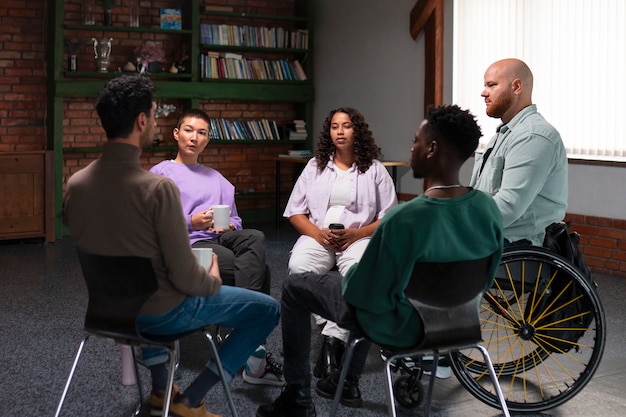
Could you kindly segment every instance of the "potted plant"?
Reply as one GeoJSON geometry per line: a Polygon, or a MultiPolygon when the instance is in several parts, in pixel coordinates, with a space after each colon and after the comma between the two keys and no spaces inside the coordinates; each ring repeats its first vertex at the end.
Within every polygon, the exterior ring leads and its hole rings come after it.
{"type": "Polygon", "coordinates": [[[163,58],[164,58],[164,53],[162,49],[156,45],[154,41],[150,40],[146,40],[136,47],[134,51],[138,68],[142,74],[146,72],[158,72],[163,58]]]}

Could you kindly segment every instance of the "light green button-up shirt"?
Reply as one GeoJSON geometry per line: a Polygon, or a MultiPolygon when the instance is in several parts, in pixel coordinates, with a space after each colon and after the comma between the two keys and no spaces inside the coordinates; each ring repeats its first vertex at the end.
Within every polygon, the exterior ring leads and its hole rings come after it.
{"type": "Polygon", "coordinates": [[[568,168],[566,152],[558,131],[544,119],[533,104],[522,110],[507,124],[500,126],[497,133],[489,142],[486,149],[493,149],[489,155],[476,152],[475,161],[470,186],[492,195],[502,215],[504,228],[504,237],[511,242],[527,238],[534,245],[541,246],[545,235],[545,228],[552,223],[560,221],[564,218],[567,206],[568,188],[568,168]],[[487,156],[483,167],[483,155],[487,156]]]}

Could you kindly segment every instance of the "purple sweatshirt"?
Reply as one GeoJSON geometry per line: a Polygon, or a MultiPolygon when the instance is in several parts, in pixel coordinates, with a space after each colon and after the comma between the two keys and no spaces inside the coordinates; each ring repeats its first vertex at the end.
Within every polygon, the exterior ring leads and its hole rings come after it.
{"type": "Polygon", "coordinates": [[[215,239],[220,234],[204,230],[193,230],[191,223],[191,216],[201,211],[205,211],[214,205],[229,205],[231,214],[230,221],[238,231],[242,229],[242,220],[238,215],[235,203],[235,187],[220,173],[216,170],[201,164],[195,164],[189,165],[176,162],[172,160],[167,160],[155,165],[149,171],[169,178],[177,184],[180,192],[182,207],[188,230],[191,244],[201,240],[215,239]]]}

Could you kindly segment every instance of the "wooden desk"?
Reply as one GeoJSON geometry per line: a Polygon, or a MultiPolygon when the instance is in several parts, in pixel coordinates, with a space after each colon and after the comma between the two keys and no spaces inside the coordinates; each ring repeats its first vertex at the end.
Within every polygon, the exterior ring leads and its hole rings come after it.
{"type": "MultiPolygon", "coordinates": [[[[310,157],[295,157],[287,155],[278,155],[276,159],[275,158],[276,163],[275,206],[275,220],[276,228],[279,228],[281,215],[280,198],[280,177],[281,163],[285,162],[305,165],[310,159],[310,157]]],[[[400,166],[407,166],[410,164],[406,161],[381,161],[385,167],[391,168],[391,176],[395,186],[397,183],[397,168],[400,166]]]]}

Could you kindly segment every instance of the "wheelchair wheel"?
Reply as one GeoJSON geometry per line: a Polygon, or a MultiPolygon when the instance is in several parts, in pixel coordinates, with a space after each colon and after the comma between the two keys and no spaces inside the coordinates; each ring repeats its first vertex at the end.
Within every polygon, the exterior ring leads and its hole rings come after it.
{"type": "Polygon", "coordinates": [[[393,389],[394,397],[400,405],[406,408],[416,408],[422,401],[424,392],[419,378],[411,375],[403,375],[394,380],[393,389]]]}
{"type": "MultiPolygon", "coordinates": [[[[538,247],[506,247],[493,287],[485,293],[481,307],[481,324],[483,343],[490,355],[510,411],[529,412],[543,411],[561,405],[579,393],[590,380],[599,365],[605,345],[606,325],[603,308],[594,287],[579,271],[564,258],[546,249],[538,247]]],[[[452,368],[460,383],[478,399],[498,409],[499,403],[492,386],[484,360],[478,350],[472,349],[451,354],[452,368]]]]}

